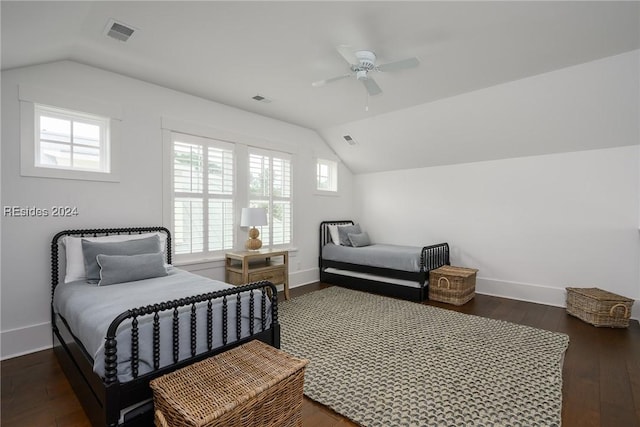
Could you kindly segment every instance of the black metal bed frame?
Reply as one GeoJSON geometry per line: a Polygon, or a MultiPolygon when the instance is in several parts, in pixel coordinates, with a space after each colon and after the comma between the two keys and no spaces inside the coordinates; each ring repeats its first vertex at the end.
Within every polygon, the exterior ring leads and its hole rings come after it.
{"type": "Polygon", "coordinates": [[[354,225],[352,220],[321,221],[319,229],[319,258],[320,282],[332,284],[357,290],[375,293],[415,301],[422,301],[428,298],[428,286],[429,272],[441,266],[450,264],[448,243],[442,243],[426,246],[421,249],[420,272],[413,272],[348,263],[324,259],[322,253],[323,246],[331,242],[328,225],[354,225]],[[421,286],[413,287],[400,285],[388,282],[344,275],[327,272],[326,268],[333,268],[350,271],[371,274],[388,278],[406,280],[416,282],[421,286]]]}
{"type": "Polygon", "coordinates": [[[66,230],[55,235],[51,244],[52,299],[51,304],[52,328],[55,354],[91,421],[94,426],[153,426],[153,402],[146,402],[153,396],[148,383],[153,379],[190,364],[227,350],[253,339],[258,339],[277,348],[280,348],[280,326],[278,322],[277,289],[272,283],[264,281],[233,288],[130,309],[117,316],[112,322],[105,337],[105,374],[102,378],[93,372],[93,360],[81,343],[72,333],[63,317],[56,313],[53,306],[53,296],[60,277],[59,240],[65,236],[91,237],[124,234],[138,234],[152,232],[161,232],[167,234],[166,255],[167,262],[171,264],[171,235],[168,229],[160,227],[66,230]],[[154,371],[138,376],[138,358],[139,342],[138,321],[146,316],[153,317],[153,349],[154,371]],[[117,370],[118,346],[116,332],[121,323],[130,321],[131,333],[131,369],[134,379],[126,382],[119,382],[117,370]],[[160,368],[160,329],[159,314],[168,311],[173,311],[172,328],[172,339],[173,364],[160,368]],[[253,321],[250,322],[250,336],[244,338],[240,336],[242,309],[239,295],[247,290],[250,294],[249,315],[252,320],[255,308],[253,293],[258,292],[261,299],[260,307],[262,318],[260,331],[255,331],[253,321]],[[191,358],[179,361],[179,309],[191,307],[189,322],[191,358]],[[207,352],[196,354],[196,331],[197,327],[196,304],[206,303],[207,319],[206,329],[207,333],[207,352]],[[214,349],[212,345],[213,339],[212,308],[213,300],[222,300],[223,320],[220,333],[223,339],[223,345],[214,349]],[[233,337],[228,337],[228,313],[227,300],[236,297],[236,341],[230,342],[233,337]],[[266,326],[266,297],[271,299],[271,325],[266,326]],[[121,410],[136,405],[141,405],[124,415],[124,419],[120,422],[121,410]]]}

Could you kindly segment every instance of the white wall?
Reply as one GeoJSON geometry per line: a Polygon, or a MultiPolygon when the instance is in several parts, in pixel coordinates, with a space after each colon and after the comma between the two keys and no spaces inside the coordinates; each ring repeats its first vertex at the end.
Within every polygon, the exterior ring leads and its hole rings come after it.
{"type": "MultiPolygon", "coordinates": [[[[294,244],[298,249],[291,261],[291,285],[317,280],[317,229],[320,221],[328,218],[352,216],[352,176],[341,164],[340,171],[342,197],[323,197],[315,194],[315,156],[333,157],[332,152],[314,131],[226,106],[116,74],[68,61],[54,63],[5,71],[2,75],[2,206],[13,206],[49,208],[55,205],[76,206],[80,215],[72,218],[20,218],[2,217],[1,326],[2,358],[50,346],[50,240],[56,232],[66,229],[151,225],[161,224],[163,220],[163,158],[161,121],[167,118],[192,124],[228,137],[236,136],[274,149],[283,148],[294,152],[294,244]],[[66,96],[86,97],[122,106],[120,182],[115,183],[24,177],[20,175],[20,149],[18,85],[27,85],[60,92],[66,96]]],[[[215,278],[223,278],[222,262],[188,267],[215,278]]]]}
{"type": "MultiPolygon", "coordinates": [[[[561,306],[565,304],[565,286],[598,287],[640,300],[640,122],[639,50],[624,54],[484,89],[412,108],[397,121],[383,116],[388,129],[398,128],[421,135],[426,156],[431,145],[455,147],[464,139],[476,159],[484,157],[487,161],[388,172],[357,175],[355,182],[358,218],[376,241],[419,245],[447,241],[452,245],[452,264],[479,268],[477,292],[561,306]],[[524,144],[531,147],[531,152],[495,160],[496,141],[516,147],[524,144]],[[440,131],[433,133],[421,124],[435,121],[440,131]],[[406,116],[414,118],[415,125],[406,122],[406,116]]],[[[640,303],[635,303],[634,317],[640,317],[640,303]]]]}
{"type": "Polygon", "coordinates": [[[399,244],[424,245],[444,241],[451,245],[451,263],[455,265],[478,268],[477,292],[555,305],[564,306],[564,286],[598,287],[640,300],[638,211],[639,189],[637,181],[639,146],[539,156],[363,175],[356,176],[356,192],[359,196],[359,220],[375,241],[399,244]]]}

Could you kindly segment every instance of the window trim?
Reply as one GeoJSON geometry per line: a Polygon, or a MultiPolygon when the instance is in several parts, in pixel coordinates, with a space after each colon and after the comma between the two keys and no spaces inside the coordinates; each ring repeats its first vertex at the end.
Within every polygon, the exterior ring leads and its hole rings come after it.
{"type": "MultiPolygon", "coordinates": [[[[108,117],[100,116],[39,104],[34,104],[34,159],[35,167],[44,168],[103,173],[109,173],[111,167],[110,154],[110,120],[108,117]],[[88,169],[75,166],[60,166],[43,164],[40,160],[43,139],[39,136],[40,128],[40,121],[43,116],[66,120],[97,125],[100,130],[100,144],[98,148],[99,152],[100,165],[100,169],[88,169]]],[[[73,148],[75,146],[86,146],[92,148],[96,148],[86,145],[74,143],[73,129],[72,125],[71,134],[71,141],[59,143],[73,148]]],[[[73,163],[73,150],[71,150],[71,163],[73,163]]]]}
{"type": "MultiPolygon", "coordinates": [[[[163,225],[173,231],[172,196],[172,152],[171,133],[175,132],[208,138],[229,143],[235,145],[235,194],[234,201],[236,205],[234,220],[236,237],[234,250],[244,250],[244,245],[247,238],[246,230],[240,227],[241,208],[249,205],[249,176],[248,153],[249,149],[272,151],[289,155],[291,160],[292,202],[291,244],[278,245],[278,248],[285,248],[293,253],[298,250],[295,245],[295,222],[293,218],[293,199],[296,192],[296,163],[297,145],[278,140],[266,139],[262,136],[254,136],[212,126],[197,119],[166,116],[162,115],[161,120],[163,164],[162,184],[163,188],[162,219],[163,225]]],[[[221,256],[206,257],[202,256],[194,256],[190,259],[177,259],[174,255],[174,264],[183,266],[190,265],[210,265],[225,258],[221,256]]]]}
{"type": "Polygon", "coordinates": [[[67,93],[61,93],[46,89],[20,85],[19,89],[20,111],[20,156],[21,176],[95,181],[120,182],[120,142],[121,108],[115,105],[107,104],[96,100],[67,93]],[[110,164],[107,172],[79,169],[38,166],[36,159],[36,145],[39,140],[39,136],[36,132],[36,105],[66,111],[73,115],[84,116],[103,117],[108,120],[109,146],[109,155],[110,164]]]}
{"type": "MultiPolygon", "coordinates": [[[[176,193],[174,183],[174,143],[176,142],[175,135],[179,135],[183,142],[203,145],[203,154],[210,147],[214,147],[229,150],[233,153],[233,188],[231,198],[233,205],[233,213],[234,223],[232,229],[232,247],[212,251],[208,249],[209,230],[208,225],[209,219],[207,215],[209,200],[220,199],[219,195],[212,195],[208,193],[208,177],[203,177],[203,186],[201,195],[203,199],[203,224],[205,228],[203,238],[203,251],[194,253],[180,254],[176,253],[176,243],[172,247],[175,261],[180,264],[188,264],[219,259],[224,256],[224,252],[235,249],[237,237],[237,229],[235,222],[236,214],[238,210],[237,189],[237,153],[235,144],[206,136],[198,136],[178,131],[164,130],[163,139],[168,145],[168,174],[164,174],[168,184],[169,201],[168,208],[165,212],[166,218],[168,218],[170,231],[175,234],[175,199],[182,194],[186,197],[189,193],[176,193]]],[[[208,154],[203,156],[206,160],[208,154]]]]}
{"type": "Polygon", "coordinates": [[[339,169],[338,162],[335,160],[317,157],[316,160],[316,191],[318,194],[331,195],[337,195],[339,192],[339,169]],[[319,188],[320,183],[318,173],[318,167],[321,165],[325,165],[329,167],[329,178],[332,182],[331,189],[325,189],[319,188]]]}

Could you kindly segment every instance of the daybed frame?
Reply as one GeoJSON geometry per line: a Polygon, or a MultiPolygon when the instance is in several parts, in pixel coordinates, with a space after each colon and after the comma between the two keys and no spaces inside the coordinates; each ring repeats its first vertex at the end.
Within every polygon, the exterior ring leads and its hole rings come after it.
{"type": "MultiPolygon", "coordinates": [[[[234,347],[253,339],[257,339],[278,348],[280,347],[280,328],[278,320],[276,287],[269,282],[264,281],[244,286],[131,309],[124,312],[115,318],[108,329],[105,346],[105,376],[101,377],[93,372],[93,360],[80,342],[74,337],[64,319],[56,313],[53,307],[53,293],[59,282],[60,268],[59,239],[65,236],[84,236],[89,237],[119,234],[137,234],[151,232],[161,232],[167,234],[166,257],[167,263],[171,264],[171,236],[169,230],[163,227],[143,227],[139,228],[126,228],[67,230],[56,234],[51,243],[52,301],[51,309],[54,349],[56,355],[77,396],[94,426],[153,426],[153,402],[148,402],[127,413],[122,423],[118,422],[121,410],[147,400],[152,397],[149,381],[164,374],[234,347]],[[234,342],[227,344],[227,298],[240,298],[240,293],[245,291],[256,292],[262,299],[256,308],[251,298],[249,315],[253,318],[254,310],[262,310],[262,329],[256,332],[251,321],[251,336],[240,339],[238,332],[234,342]],[[138,339],[137,320],[144,316],[153,316],[153,352],[155,371],[137,376],[138,339]],[[207,302],[208,312],[207,318],[211,320],[211,303],[217,299],[222,299],[223,320],[220,333],[223,337],[224,346],[212,349],[213,324],[208,320],[206,325],[198,325],[195,309],[197,303],[207,302]],[[174,364],[158,369],[161,349],[159,342],[160,331],[159,312],[174,310],[172,329],[174,364]],[[176,363],[179,352],[179,335],[177,309],[182,307],[191,307],[190,325],[191,343],[191,358],[176,363]],[[117,370],[118,345],[131,346],[133,380],[121,383],[118,379],[117,370]],[[208,352],[196,354],[195,334],[196,328],[207,328],[208,352]],[[115,337],[118,326],[131,318],[131,342],[118,343],[115,337]],[[271,295],[270,313],[272,321],[268,328],[265,324],[267,292],[271,295]]],[[[237,331],[240,331],[241,304],[236,304],[237,331]]]]}
{"type": "Polygon", "coordinates": [[[415,301],[422,301],[428,298],[428,287],[429,271],[450,263],[449,258],[449,247],[447,243],[441,243],[421,248],[420,272],[412,272],[355,264],[323,259],[322,252],[324,245],[331,242],[328,225],[354,225],[352,220],[337,220],[335,221],[322,221],[319,230],[319,265],[321,282],[363,291],[415,301]],[[332,268],[370,274],[384,277],[379,280],[375,280],[332,273],[325,270],[328,268],[332,268]],[[386,282],[383,278],[399,279],[416,282],[421,286],[413,287],[386,282]]]}

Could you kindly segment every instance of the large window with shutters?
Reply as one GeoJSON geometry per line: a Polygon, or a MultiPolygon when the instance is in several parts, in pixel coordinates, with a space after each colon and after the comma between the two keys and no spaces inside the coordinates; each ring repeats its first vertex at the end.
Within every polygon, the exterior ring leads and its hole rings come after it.
{"type": "Polygon", "coordinates": [[[249,153],[249,207],[263,207],[267,210],[268,226],[259,227],[260,237],[264,246],[271,246],[286,245],[292,243],[292,181],[291,156],[285,153],[250,148],[249,153]]]}
{"type": "Polygon", "coordinates": [[[173,231],[175,252],[178,258],[206,258],[219,252],[233,248],[234,244],[234,150],[232,144],[211,139],[178,133],[172,133],[173,165],[172,169],[173,209],[173,231]]]}

